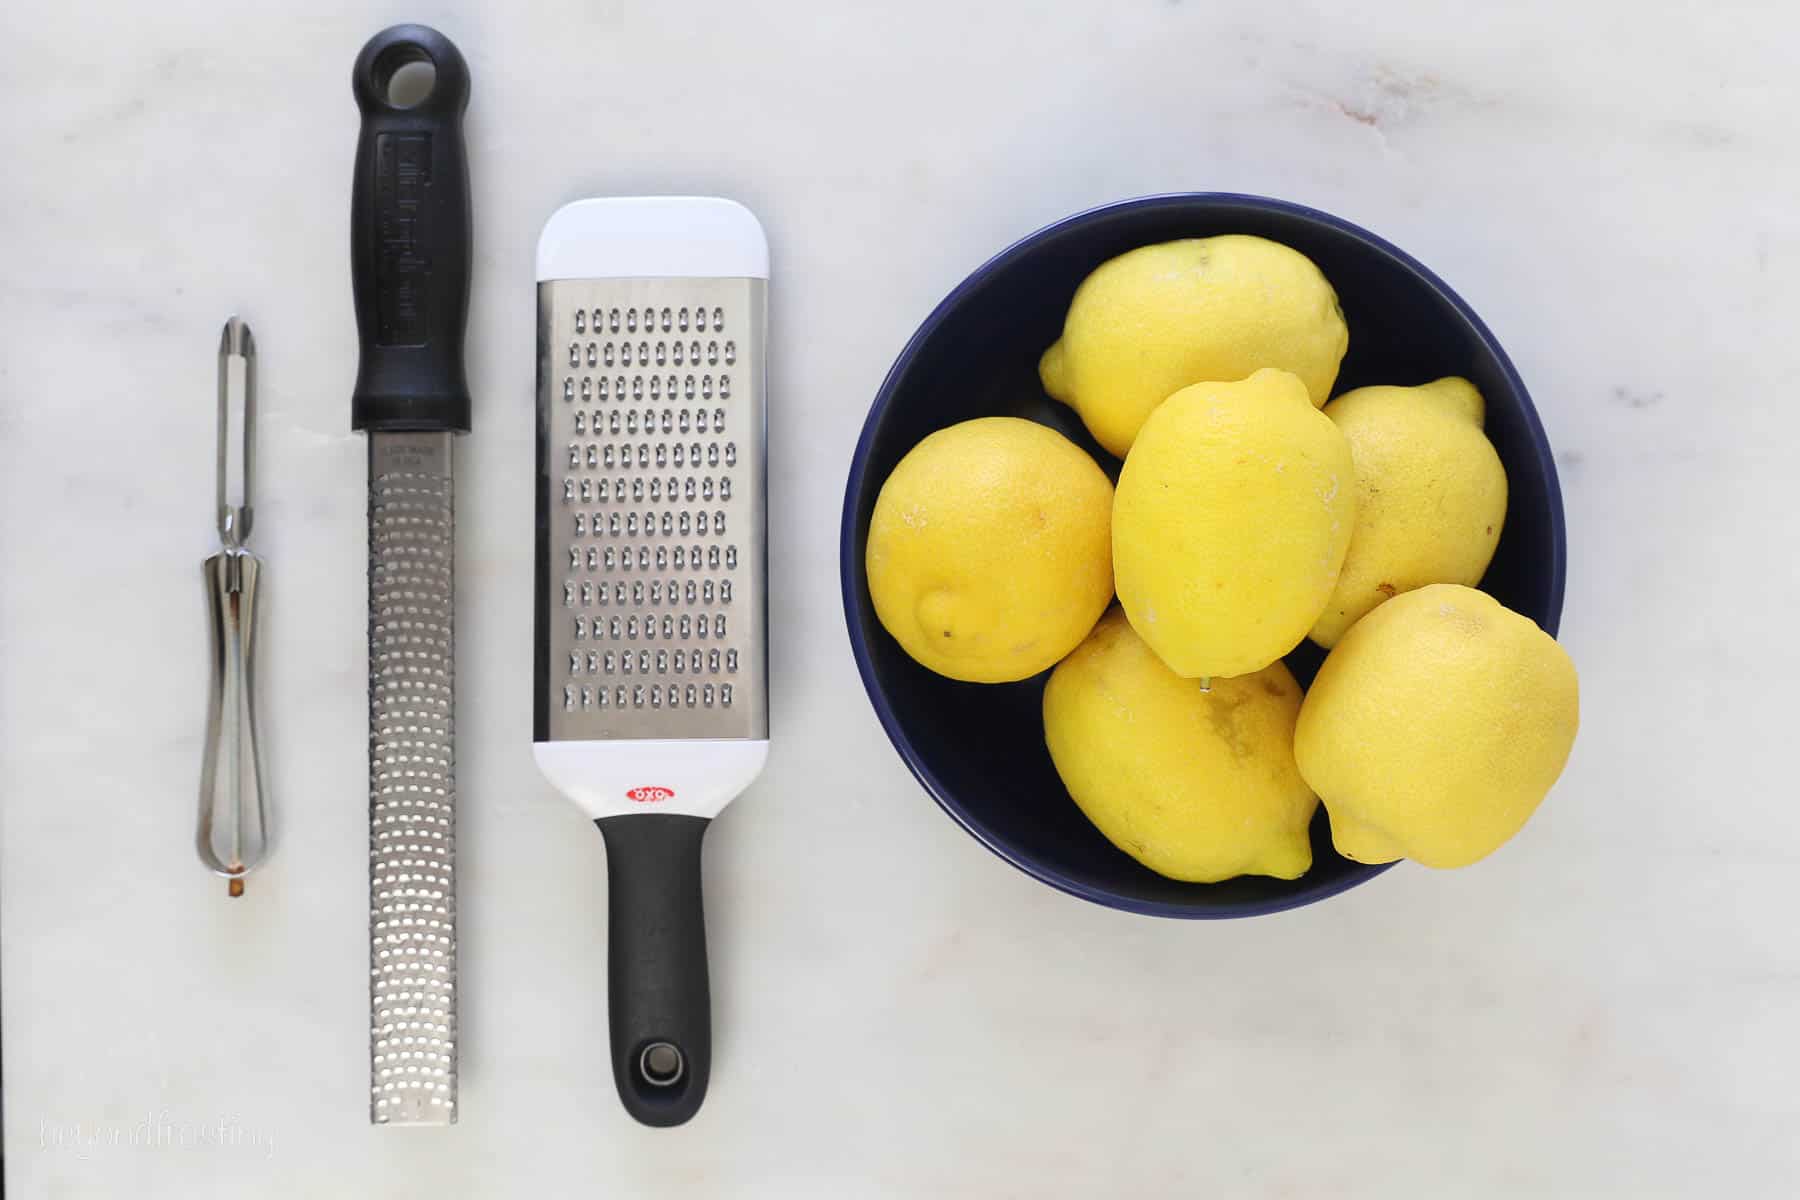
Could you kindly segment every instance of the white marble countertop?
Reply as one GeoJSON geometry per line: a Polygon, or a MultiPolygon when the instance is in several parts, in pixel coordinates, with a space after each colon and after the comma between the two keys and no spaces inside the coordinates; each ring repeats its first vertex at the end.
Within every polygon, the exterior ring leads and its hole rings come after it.
{"type": "Polygon", "coordinates": [[[1799,812],[1788,767],[1796,564],[1793,371],[1800,245],[1791,8],[1717,3],[1670,20],[1626,0],[1476,6],[1164,3],[824,5],[512,3],[148,5],[83,1],[18,7],[0,45],[0,929],[4,936],[4,1130],[11,1196],[1295,1197],[1792,1195],[1799,1166],[1799,812]],[[1268,919],[1196,925],[1135,918],[1073,901],[1004,866],[942,816],[893,755],[858,686],[837,594],[836,523],[851,446],[882,373],[931,304],[993,250],[1055,217],[1112,198],[1181,188],[1261,191],[1333,210],[1394,240],[1440,271],[1494,326],[1534,392],[1562,464],[1572,552],[1563,638],[1583,671],[1584,727],[1566,776],[1522,837],[1486,863],[1454,875],[1405,866],[1335,901],[1268,919]],[[775,749],[766,774],[707,839],[718,1051],[707,1107],[686,1129],[647,1132],[624,1117],[606,1072],[603,847],[589,825],[542,782],[529,757],[533,240],[545,215],[574,196],[666,191],[731,194],[761,214],[774,246],[771,441],[775,749]],[[463,1116],[455,1131],[371,1130],[366,1123],[363,442],[347,428],[355,346],[346,258],[354,53],[378,26],[407,17],[437,24],[463,47],[476,80],[468,127],[479,237],[469,353],[478,431],[459,446],[463,1116]],[[264,416],[256,545],[269,562],[263,704],[283,841],[239,904],[194,861],[190,838],[207,656],[197,564],[211,549],[213,340],[233,310],[252,320],[262,345],[264,416]]]}

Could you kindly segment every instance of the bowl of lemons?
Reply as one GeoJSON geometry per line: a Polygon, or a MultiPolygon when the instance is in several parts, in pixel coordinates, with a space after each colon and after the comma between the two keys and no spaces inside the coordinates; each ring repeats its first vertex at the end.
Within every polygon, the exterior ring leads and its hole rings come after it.
{"type": "Polygon", "coordinates": [[[1517,835],[1554,785],[1572,748],[1579,714],[1575,668],[1556,640],[1567,552],[1555,462],[1525,386],[1493,335],[1464,301],[1421,264],[1377,236],[1324,212],[1257,196],[1184,193],[1125,201],[1066,218],[1009,247],[952,290],[902,351],[873,403],[850,469],[842,520],[841,579],[849,635],[866,691],[896,750],[944,811],[1005,860],[1069,894],[1133,912],[1174,917],[1238,917],[1287,909],[1336,895],[1405,859],[1443,870],[1478,863],[1517,835]]]}

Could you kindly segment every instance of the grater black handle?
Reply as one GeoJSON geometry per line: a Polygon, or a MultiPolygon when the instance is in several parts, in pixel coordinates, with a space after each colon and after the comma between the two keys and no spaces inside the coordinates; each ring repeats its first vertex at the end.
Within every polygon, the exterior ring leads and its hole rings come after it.
{"type": "Polygon", "coordinates": [[[683,1124],[699,1109],[708,1085],[711,1053],[710,996],[702,897],[701,847],[710,819],[678,814],[637,813],[596,820],[606,842],[609,882],[609,1019],[612,1062],[617,1089],[625,1109],[642,1124],[663,1127],[683,1124]]]}
{"type": "Polygon", "coordinates": [[[352,193],[351,259],[360,355],[351,422],[358,431],[469,431],[472,405],[464,371],[464,343],[471,270],[471,204],[462,123],[470,92],[468,68],[458,49],[438,31],[422,25],[398,25],[377,34],[362,49],[353,68],[353,92],[362,116],[352,193]],[[403,66],[429,62],[434,73],[428,94],[410,107],[397,107],[389,98],[389,85],[403,66]]]}

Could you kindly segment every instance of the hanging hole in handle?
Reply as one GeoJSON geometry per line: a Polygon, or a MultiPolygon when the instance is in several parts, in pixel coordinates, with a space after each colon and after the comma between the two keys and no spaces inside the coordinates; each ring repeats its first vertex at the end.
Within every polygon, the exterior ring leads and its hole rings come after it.
{"type": "Polygon", "coordinates": [[[638,1073],[644,1081],[655,1087],[670,1087],[679,1082],[685,1073],[685,1057],[677,1046],[669,1042],[657,1041],[645,1045],[638,1057],[638,1073]]]}
{"type": "Polygon", "coordinates": [[[376,64],[375,73],[378,91],[391,107],[402,110],[414,108],[426,102],[434,91],[436,82],[436,65],[422,48],[412,45],[394,46],[382,55],[376,64]]]}

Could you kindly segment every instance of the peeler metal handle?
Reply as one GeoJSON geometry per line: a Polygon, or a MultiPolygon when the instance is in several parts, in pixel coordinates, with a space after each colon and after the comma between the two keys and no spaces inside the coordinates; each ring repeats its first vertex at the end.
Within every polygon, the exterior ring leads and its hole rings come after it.
{"type": "Polygon", "coordinates": [[[256,733],[254,673],[254,644],[260,559],[246,550],[231,547],[207,559],[203,566],[208,597],[212,650],[212,684],[201,789],[197,849],[203,863],[230,881],[230,895],[242,895],[244,875],[260,863],[267,851],[267,820],[256,733]]]}

